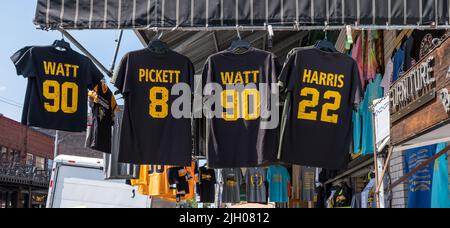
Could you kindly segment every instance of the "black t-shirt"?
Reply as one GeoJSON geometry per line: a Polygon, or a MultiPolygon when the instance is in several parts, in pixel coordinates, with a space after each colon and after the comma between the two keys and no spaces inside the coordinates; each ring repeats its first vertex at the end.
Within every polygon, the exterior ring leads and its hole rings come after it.
{"type": "Polygon", "coordinates": [[[22,119],[22,124],[35,127],[75,132],[80,132],[85,131],[87,119],[87,89],[90,88],[101,80],[103,76],[90,59],[70,49],[63,51],[56,50],[54,46],[46,46],[44,47],[25,47],[14,54],[11,58],[15,65],[17,70],[17,74],[28,78],[28,83],[22,119]]]}
{"type": "Polygon", "coordinates": [[[177,194],[185,195],[190,193],[189,187],[189,183],[188,182],[190,178],[192,178],[191,174],[187,172],[187,170],[183,167],[173,167],[168,169],[168,178],[169,184],[172,188],[173,185],[177,191],[177,194]]]}
{"type": "MultiPolygon", "coordinates": [[[[271,53],[252,48],[242,54],[236,54],[230,51],[226,51],[210,56],[204,67],[202,80],[204,84],[217,83],[223,90],[219,96],[222,104],[215,104],[215,108],[219,108],[222,116],[207,119],[207,149],[208,167],[213,168],[227,168],[252,167],[276,160],[277,136],[277,129],[262,129],[262,113],[267,114],[271,109],[271,98],[272,94],[271,83],[276,83],[279,68],[275,56],[271,53]],[[230,85],[247,86],[252,85],[256,87],[236,88],[229,88],[230,85]],[[261,83],[264,83],[265,90],[261,91],[261,83]],[[264,104],[260,101],[264,99],[264,104]]],[[[213,96],[205,96],[207,101],[213,96]]]]}
{"type": "Polygon", "coordinates": [[[205,203],[214,203],[215,201],[215,189],[216,179],[215,172],[213,169],[209,169],[205,167],[201,167],[200,169],[199,176],[199,183],[197,186],[198,192],[200,196],[200,202],[205,203]]]}
{"type": "MultiPolygon", "coordinates": [[[[191,117],[175,118],[171,112],[172,103],[182,95],[170,95],[172,87],[178,83],[184,83],[192,87],[194,75],[194,67],[190,60],[184,56],[172,51],[162,54],[151,53],[147,48],[127,54],[123,59],[115,77],[115,86],[123,93],[125,101],[124,114],[122,126],[119,161],[124,163],[181,166],[189,166],[191,162],[192,146],[191,117]]],[[[192,93],[183,95],[192,98],[192,93]]]]}
{"type": "Polygon", "coordinates": [[[117,107],[114,96],[108,87],[104,88],[101,82],[100,84],[96,85],[93,91],[95,91],[97,95],[97,100],[91,103],[92,122],[91,126],[88,131],[86,143],[87,146],[95,150],[110,154],[111,152],[111,142],[113,121],[114,111],[117,107]]]}
{"type": "Polygon", "coordinates": [[[357,65],[353,59],[341,53],[330,53],[314,48],[299,49],[289,57],[281,75],[280,80],[291,95],[290,104],[282,147],[282,161],[292,164],[333,169],[345,168],[347,164],[352,132],[352,114],[354,103],[360,100],[360,84],[357,65]]]}

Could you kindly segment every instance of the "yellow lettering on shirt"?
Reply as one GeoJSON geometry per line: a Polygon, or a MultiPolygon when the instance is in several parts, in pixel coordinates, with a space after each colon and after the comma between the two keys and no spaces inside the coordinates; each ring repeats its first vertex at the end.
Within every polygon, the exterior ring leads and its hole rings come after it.
{"type": "Polygon", "coordinates": [[[171,70],[149,69],[144,69],[142,68],[138,70],[138,76],[139,82],[150,83],[155,83],[174,84],[179,83],[181,74],[181,70],[171,70]]]}
{"type": "Polygon", "coordinates": [[[333,87],[336,88],[343,88],[345,85],[344,78],[346,77],[342,74],[339,74],[329,73],[311,70],[309,69],[304,69],[304,71],[302,77],[302,82],[308,84],[313,84],[321,86],[333,87]]]}
{"type": "Polygon", "coordinates": [[[48,76],[57,76],[68,77],[72,77],[76,78],[78,75],[79,66],[77,65],[72,64],[60,63],[48,61],[43,61],[44,73],[48,76]]]}
{"type": "Polygon", "coordinates": [[[259,77],[260,73],[259,69],[254,71],[247,71],[227,72],[220,72],[220,74],[221,80],[223,85],[236,84],[244,84],[255,83],[255,84],[259,82],[259,77]]]}

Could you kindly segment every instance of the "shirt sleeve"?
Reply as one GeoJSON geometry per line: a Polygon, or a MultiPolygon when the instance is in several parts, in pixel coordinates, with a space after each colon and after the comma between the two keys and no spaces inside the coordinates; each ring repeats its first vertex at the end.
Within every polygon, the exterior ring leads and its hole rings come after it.
{"type": "Polygon", "coordinates": [[[90,59],[89,62],[89,71],[88,84],[88,88],[91,89],[95,86],[99,84],[104,77],[103,75],[93,62],[90,59]]]}
{"type": "Polygon", "coordinates": [[[360,79],[359,70],[356,62],[354,61],[353,60],[352,73],[352,82],[351,97],[352,101],[351,103],[359,105],[363,99],[362,90],[360,79]]]}
{"type": "Polygon", "coordinates": [[[294,87],[294,84],[293,79],[291,76],[294,72],[293,73],[297,60],[297,54],[293,54],[289,56],[284,66],[278,79],[278,80],[280,83],[283,90],[292,91],[294,87]]]}
{"type": "Polygon", "coordinates": [[[119,65],[117,70],[116,68],[115,74],[113,78],[112,82],[117,89],[123,94],[127,94],[129,92],[127,88],[128,87],[127,84],[126,76],[128,69],[129,59],[129,55],[126,55],[121,61],[120,65],[119,65]]]}
{"type": "Polygon", "coordinates": [[[26,78],[29,78],[36,77],[37,74],[33,59],[33,51],[32,53],[33,48],[31,47],[25,47],[13,54],[10,59],[14,63],[16,70],[17,75],[21,75],[26,78]]]}

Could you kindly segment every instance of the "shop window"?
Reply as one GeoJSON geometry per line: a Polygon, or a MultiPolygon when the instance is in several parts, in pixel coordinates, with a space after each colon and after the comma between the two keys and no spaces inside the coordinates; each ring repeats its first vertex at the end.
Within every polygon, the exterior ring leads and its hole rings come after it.
{"type": "Polygon", "coordinates": [[[27,154],[26,161],[26,165],[28,166],[32,166],[34,163],[34,155],[30,154],[27,154]]]}
{"type": "Polygon", "coordinates": [[[35,167],[39,170],[45,170],[46,166],[45,162],[45,158],[40,157],[36,156],[35,163],[35,167]]]}

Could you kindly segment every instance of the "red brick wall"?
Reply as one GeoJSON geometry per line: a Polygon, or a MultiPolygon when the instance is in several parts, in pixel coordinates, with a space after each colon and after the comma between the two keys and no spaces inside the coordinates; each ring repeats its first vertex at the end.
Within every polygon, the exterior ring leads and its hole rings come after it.
{"type": "Polygon", "coordinates": [[[10,150],[12,149],[20,151],[22,159],[25,159],[27,153],[31,154],[48,159],[53,159],[53,151],[54,139],[50,136],[39,132],[30,128],[23,126],[19,123],[15,121],[2,116],[0,116],[0,145],[8,147],[10,150]]]}

